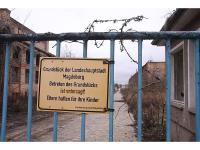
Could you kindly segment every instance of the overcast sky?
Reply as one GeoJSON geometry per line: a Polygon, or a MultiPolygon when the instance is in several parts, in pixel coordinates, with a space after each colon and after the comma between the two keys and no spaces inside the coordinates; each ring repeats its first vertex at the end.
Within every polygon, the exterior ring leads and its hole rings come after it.
{"type": "MultiPolygon", "coordinates": [[[[168,9],[164,8],[160,9],[146,9],[148,8],[142,9],[143,8],[138,9],[134,8],[130,9],[120,8],[116,9],[112,8],[110,9],[102,8],[104,9],[96,8],[95,9],[89,8],[71,8],[61,9],[63,8],[55,9],[25,9],[15,8],[17,9],[10,8],[11,12],[11,17],[24,24],[29,28],[38,33],[51,32],[55,33],[72,32],[83,32],[90,22],[96,19],[115,19],[130,18],[135,16],[142,15],[146,17],[142,22],[131,22],[126,29],[131,28],[137,31],[159,31],[172,10],[172,8],[168,9]]],[[[120,52],[118,41],[116,41],[115,50],[115,82],[118,83],[126,84],[131,76],[136,72],[137,65],[132,62],[131,61],[125,52],[120,52]]],[[[149,60],[156,61],[164,61],[165,58],[164,53],[164,48],[160,47],[152,46],[150,41],[143,41],[143,65],[149,60]]],[[[94,42],[90,41],[88,45],[88,57],[99,58],[109,58],[110,50],[109,41],[105,41],[103,46],[98,49],[94,46],[94,42]]],[[[74,57],[82,57],[82,44],[75,43],[73,44],[63,42],[61,51],[62,57],[67,52],[71,51],[74,57]]],[[[118,29],[122,26],[119,24],[105,23],[96,25],[95,31],[100,31],[105,32],[112,28],[118,29]]],[[[125,45],[133,58],[137,60],[137,43],[126,41],[125,45]]],[[[50,52],[55,54],[55,49],[51,47],[56,43],[51,41],[49,49],[50,52]]]]}

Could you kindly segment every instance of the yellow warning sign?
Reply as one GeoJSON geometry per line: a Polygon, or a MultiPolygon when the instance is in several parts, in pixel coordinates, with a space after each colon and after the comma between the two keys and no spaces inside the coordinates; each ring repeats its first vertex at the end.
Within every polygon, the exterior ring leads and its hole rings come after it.
{"type": "Polygon", "coordinates": [[[109,72],[109,64],[107,59],[75,59],[47,57],[40,58],[40,66],[39,85],[37,103],[37,109],[40,111],[68,111],[91,112],[106,112],[108,109],[108,94],[109,72]]]}

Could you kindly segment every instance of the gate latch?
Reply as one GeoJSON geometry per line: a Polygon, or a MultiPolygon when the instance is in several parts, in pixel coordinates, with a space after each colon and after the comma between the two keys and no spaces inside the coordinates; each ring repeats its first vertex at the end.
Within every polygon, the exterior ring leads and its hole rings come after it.
{"type": "Polygon", "coordinates": [[[103,64],[114,64],[116,62],[113,60],[103,60],[103,64]]]}
{"type": "Polygon", "coordinates": [[[114,109],[108,108],[106,109],[105,110],[105,111],[114,112],[114,109]]]}

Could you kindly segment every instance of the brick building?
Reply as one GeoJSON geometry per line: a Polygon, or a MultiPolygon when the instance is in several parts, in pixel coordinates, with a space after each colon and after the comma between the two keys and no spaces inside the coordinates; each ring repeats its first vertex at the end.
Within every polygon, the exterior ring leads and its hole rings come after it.
{"type": "MultiPolygon", "coordinates": [[[[20,109],[22,110],[26,108],[27,106],[27,101],[29,70],[29,48],[30,42],[26,41],[22,42],[13,42],[11,46],[10,55],[9,78],[9,85],[8,110],[19,111],[20,109]]],[[[31,30],[11,17],[10,16],[11,11],[7,9],[0,9],[0,34],[7,34],[5,33],[14,34],[35,34],[35,32],[31,30]]],[[[33,96],[35,97],[37,93],[38,75],[39,58],[42,56],[55,56],[50,53],[49,52],[49,42],[45,41],[40,41],[42,42],[37,42],[35,43],[34,70],[33,79],[34,77],[33,90],[33,96]]],[[[2,109],[1,105],[2,105],[3,92],[4,72],[5,50],[5,43],[0,42],[0,109],[2,109]]]]}
{"type": "MultiPolygon", "coordinates": [[[[165,96],[165,62],[147,62],[142,68],[142,78],[143,96],[143,101],[150,100],[160,99],[160,96],[162,96],[164,100],[165,96]],[[157,91],[159,90],[160,92],[157,91]]],[[[138,76],[138,72],[137,72],[129,79],[128,86],[129,94],[127,98],[127,100],[130,104],[131,102],[136,95],[136,99],[137,97],[137,92],[138,76]]]]}

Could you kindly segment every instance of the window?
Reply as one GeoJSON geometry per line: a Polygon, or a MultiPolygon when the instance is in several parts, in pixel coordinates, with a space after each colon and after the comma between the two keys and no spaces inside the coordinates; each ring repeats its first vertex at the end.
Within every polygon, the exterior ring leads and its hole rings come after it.
{"type": "Polygon", "coordinates": [[[13,59],[17,59],[17,61],[20,57],[20,54],[21,48],[17,46],[17,47],[14,48],[13,53],[13,59]]]}
{"type": "Polygon", "coordinates": [[[20,68],[18,67],[12,67],[12,83],[19,83],[20,81],[20,68]]]}
{"type": "Polygon", "coordinates": [[[12,93],[12,97],[14,101],[18,101],[20,97],[20,94],[18,93],[14,93],[16,92],[12,93]]]}
{"type": "Polygon", "coordinates": [[[176,106],[179,108],[184,108],[185,106],[185,91],[185,76],[184,69],[185,71],[184,65],[185,67],[184,57],[184,53],[185,47],[184,49],[185,44],[183,40],[182,42],[181,42],[171,49],[171,69],[171,93],[172,105],[176,106]]]}
{"type": "Polygon", "coordinates": [[[25,83],[29,83],[29,69],[26,69],[25,76],[25,83]]]}
{"type": "Polygon", "coordinates": [[[29,64],[30,62],[30,54],[28,50],[26,50],[26,63],[29,64]]]}
{"type": "Polygon", "coordinates": [[[3,47],[0,46],[0,55],[3,55],[3,47]]]}
{"type": "MultiPolygon", "coordinates": [[[[0,66],[3,64],[4,60],[3,61],[4,55],[4,48],[3,44],[0,43],[0,66]]],[[[0,72],[1,74],[1,70],[0,68],[0,72]]]]}
{"type": "Polygon", "coordinates": [[[36,66],[39,66],[40,55],[38,55],[40,54],[36,55],[36,66]]]}
{"type": "Polygon", "coordinates": [[[35,76],[35,83],[38,84],[38,75],[39,71],[36,71],[35,76]]]}
{"type": "Polygon", "coordinates": [[[179,50],[181,51],[175,53],[174,56],[174,96],[175,100],[178,100],[183,101],[184,99],[184,84],[183,69],[183,49],[179,50]]]}
{"type": "Polygon", "coordinates": [[[28,99],[28,93],[29,92],[25,91],[25,98],[28,99]]]}
{"type": "Polygon", "coordinates": [[[21,28],[18,28],[18,34],[22,34],[22,32],[21,28]]]}

